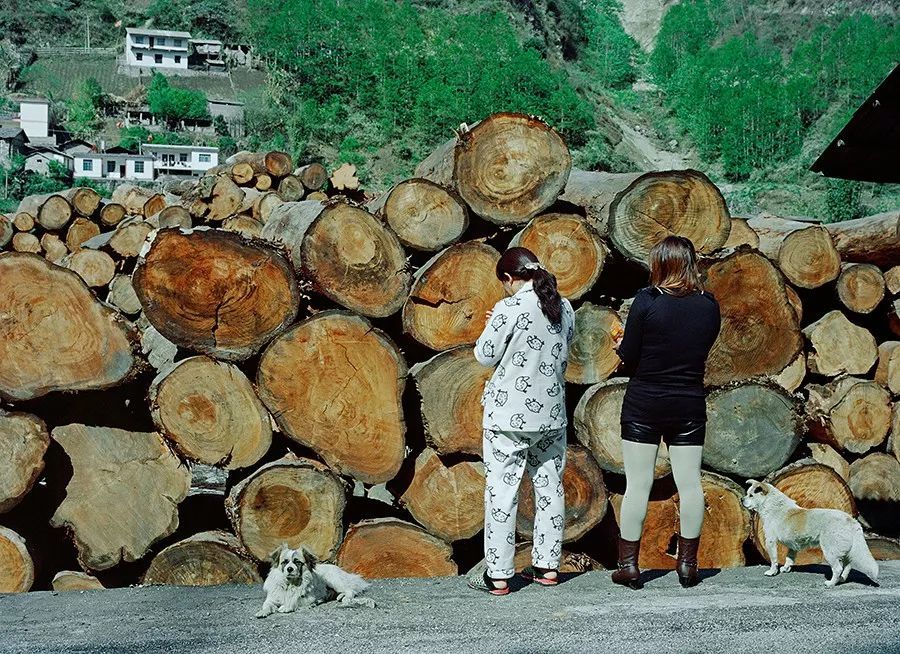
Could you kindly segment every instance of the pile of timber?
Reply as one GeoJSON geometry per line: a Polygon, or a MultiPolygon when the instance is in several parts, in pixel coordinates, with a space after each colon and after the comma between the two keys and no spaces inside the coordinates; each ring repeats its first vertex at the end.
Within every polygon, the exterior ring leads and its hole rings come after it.
{"type": "MultiPolygon", "coordinates": [[[[646,283],[648,250],[668,233],[688,236],[701,252],[703,281],[720,302],[723,326],[707,368],[709,423],[702,482],[708,506],[700,550],[702,567],[730,567],[763,561],[762,528],[739,503],[746,479],[767,479],[804,505],[840,508],[866,521],[877,557],[900,558],[896,513],[900,496],[900,212],[823,226],[772,217],[732,218],[717,186],[694,170],[617,174],[573,169],[568,148],[556,131],[535,117],[501,112],[462,130],[421,163],[413,176],[376,197],[363,191],[350,166],[329,173],[317,163],[296,168],[286,153],[239,153],[198,181],[163,192],[123,183],[108,201],[85,188],[23,200],[18,212],[0,223],[0,480],[0,592],[45,588],[80,590],[134,583],[195,585],[260,582],[269,553],[286,541],[369,577],[453,575],[480,566],[484,492],[480,395],[491,372],[475,362],[471,349],[487,312],[504,294],[493,270],[502,250],[517,243],[535,251],[576,306],[576,332],[567,373],[570,413],[564,544],[566,570],[586,570],[613,563],[617,518],[624,486],[618,417],[627,381],[619,374],[613,336],[626,321],[630,299],[646,283]]],[[[642,550],[642,566],[671,569],[679,508],[666,449],[661,447],[642,550]]],[[[525,478],[515,524],[523,544],[532,538],[535,499],[525,478]]],[[[808,551],[799,560],[817,561],[821,553],[808,551]]]]}

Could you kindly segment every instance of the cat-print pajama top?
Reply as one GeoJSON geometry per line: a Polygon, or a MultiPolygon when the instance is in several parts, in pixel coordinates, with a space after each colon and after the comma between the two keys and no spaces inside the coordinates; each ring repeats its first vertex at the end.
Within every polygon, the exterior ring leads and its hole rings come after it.
{"type": "Polygon", "coordinates": [[[484,407],[483,428],[492,431],[518,431],[547,433],[567,427],[564,374],[566,370],[569,346],[574,334],[574,312],[568,300],[562,299],[562,319],[560,325],[554,325],[544,316],[531,282],[526,282],[517,293],[498,302],[493,309],[492,315],[475,346],[475,356],[482,365],[496,368],[485,388],[481,401],[484,407]]]}

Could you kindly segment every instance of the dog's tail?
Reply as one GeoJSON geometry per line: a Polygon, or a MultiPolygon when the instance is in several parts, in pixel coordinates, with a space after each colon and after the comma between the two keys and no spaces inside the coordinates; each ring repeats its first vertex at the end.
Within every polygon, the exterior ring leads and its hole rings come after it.
{"type": "Polygon", "coordinates": [[[369,583],[360,576],[352,573],[347,572],[335,565],[329,564],[319,564],[316,568],[316,572],[322,577],[326,584],[338,594],[344,594],[352,597],[363,592],[369,587],[369,583]]]}
{"type": "Polygon", "coordinates": [[[879,568],[867,545],[862,528],[857,524],[855,526],[852,545],[849,553],[849,557],[851,566],[866,575],[874,582],[878,581],[879,568]]]}

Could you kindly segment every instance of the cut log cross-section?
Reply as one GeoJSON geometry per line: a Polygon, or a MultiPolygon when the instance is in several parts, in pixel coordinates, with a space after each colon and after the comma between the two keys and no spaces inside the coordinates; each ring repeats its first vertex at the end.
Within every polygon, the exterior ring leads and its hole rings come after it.
{"type": "Polygon", "coordinates": [[[153,225],[139,217],[132,217],[120,223],[109,240],[109,246],[112,251],[124,258],[135,257],[139,255],[149,234],[153,229],[153,225]]]}
{"type": "Polygon", "coordinates": [[[31,489],[44,469],[44,456],[51,440],[44,423],[34,415],[23,413],[8,413],[0,410],[0,461],[5,462],[0,472],[0,513],[4,513],[18,504],[31,489]]]}
{"type": "Polygon", "coordinates": [[[578,384],[592,384],[602,382],[615,372],[621,363],[617,353],[615,336],[623,331],[623,324],[615,310],[585,302],[575,313],[575,334],[570,346],[568,364],[565,374],[566,382],[578,384]]]}
{"type": "Polygon", "coordinates": [[[175,344],[227,360],[242,360],[252,355],[294,320],[299,308],[299,292],[289,263],[275,248],[263,241],[248,242],[238,235],[222,231],[165,229],[158,232],[147,253],[138,263],[133,276],[133,284],[146,316],[156,329],[175,344]]]}
{"type": "Polygon", "coordinates": [[[894,456],[881,452],[875,452],[855,461],[850,464],[849,479],[849,486],[856,500],[867,500],[887,502],[900,502],[900,462],[894,456]]]}
{"type": "Polygon", "coordinates": [[[113,305],[126,314],[131,315],[135,315],[141,312],[141,307],[140,302],[134,290],[130,276],[121,274],[115,276],[110,283],[107,302],[113,305]]]}
{"type": "Polygon", "coordinates": [[[871,313],[881,302],[884,298],[886,289],[884,276],[876,266],[869,264],[846,264],[843,268],[837,283],[838,296],[843,306],[854,312],[865,314],[871,313]]]}
{"type": "Polygon", "coordinates": [[[57,592],[85,591],[90,590],[102,590],[106,587],[95,577],[86,573],[79,571],[64,570],[59,572],[53,577],[52,586],[53,590],[57,592]]]}
{"type": "Polygon", "coordinates": [[[72,424],[55,428],[51,435],[62,447],[71,460],[73,475],[66,489],[66,497],[51,518],[51,526],[68,528],[76,545],[80,564],[87,570],[105,570],[123,562],[136,561],[144,556],[154,543],[174,532],[178,526],[178,505],[187,495],[190,485],[191,473],[168,448],[161,436],[155,433],[130,432],[119,429],[72,424]]]}
{"type": "Polygon", "coordinates": [[[704,282],[719,302],[722,320],[721,330],[707,361],[706,384],[719,385],[763,375],[778,374],[800,354],[803,344],[796,315],[790,304],[782,276],[766,258],[757,252],[749,250],[738,250],[706,265],[704,272],[704,282]]]}
{"type": "Polygon", "coordinates": [[[34,583],[35,573],[34,563],[27,548],[25,540],[17,533],[0,525],[0,593],[19,593],[29,591],[34,583]]]}
{"type": "Polygon", "coordinates": [[[29,214],[40,226],[47,230],[59,230],[66,226],[73,216],[74,211],[69,201],[62,194],[51,194],[47,195],[35,195],[25,197],[19,204],[17,212],[29,214]]]}
{"type": "Polygon", "coordinates": [[[77,249],[86,241],[100,234],[100,228],[95,222],[83,217],[78,217],[70,224],[66,233],[66,237],[65,242],[68,249],[72,251],[77,249]]]}
{"type": "Polygon", "coordinates": [[[337,556],[337,563],[344,569],[369,579],[390,578],[455,576],[459,571],[452,559],[452,549],[450,545],[419,527],[398,519],[385,518],[360,521],[349,528],[337,556]]]}
{"type": "Polygon", "coordinates": [[[556,213],[548,213],[533,219],[510,243],[510,247],[517,246],[525,247],[535,253],[541,262],[556,278],[560,294],[572,300],[580,298],[593,287],[602,272],[608,253],[606,246],[594,228],[584,219],[577,215],[556,213]]]}
{"type": "Polygon", "coordinates": [[[824,443],[811,442],[807,444],[811,458],[818,463],[828,466],[835,470],[844,481],[848,481],[850,472],[849,465],[846,459],[831,446],[824,443]]]}
{"type": "Polygon", "coordinates": [[[396,235],[375,217],[366,211],[341,202],[327,206],[315,201],[285,202],[274,208],[266,221],[262,233],[263,238],[285,245],[295,269],[300,276],[309,279],[320,293],[347,308],[370,317],[386,317],[398,312],[406,298],[411,279],[406,263],[406,255],[396,235]]]}
{"type": "Polygon", "coordinates": [[[470,538],[482,530],[484,522],[484,500],[485,486],[484,465],[479,462],[462,461],[451,465],[444,464],[434,450],[427,448],[417,458],[414,465],[414,473],[411,483],[400,498],[400,502],[419,524],[423,525],[428,532],[448,542],[470,538]]]}
{"type": "Polygon", "coordinates": [[[157,427],[176,447],[186,457],[202,463],[233,469],[247,467],[259,461],[271,446],[272,430],[269,415],[256,395],[251,383],[236,366],[201,356],[182,360],[168,373],[155,381],[150,391],[151,414],[157,427]]]}
{"type": "Polygon", "coordinates": [[[40,243],[42,249],[43,249],[45,258],[54,263],[60,263],[69,253],[69,249],[56,233],[46,232],[41,236],[40,243]]]}
{"type": "Polygon", "coordinates": [[[126,208],[120,203],[104,200],[101,204],[98,216],[101,223],[108,227],[113,227],[117,225],[124,219],[127,214],[126,208]]]}
{"type": "Polygon", "coordinates": [[[747,219],[732,217],[731,222],[731,230],[728,238],[721,248],[726,249],[730,249],[745,245],[754,248],[758,248],[760,243],[760,237],[749,225],[747,219]]]}
{"type": "Polygon", "coordinates": [[[571,167],[571,156],[565,143],[557,132],[536,117],[513,113],[499,113],[492,115],[440,146],[416,168],[416,175],[456,190],[475,214],[499,225],[524,223],[553,204],[565,186],[571,167]]]}
{"type": "Polygon", "coordinates": [[[445,350],[459,345],[475,343],[484,326],[484,316],[504,295],[502,285],[496,276],[496,265],[500,255],[493,247],[475,241],[453,245],[434,257],[417,272],[408,299],[403,309],[403,329],[421,343],[435,350],[445,350]]]}
{"type": "Polygon", "coordinates": [[[401,400],[408,369],[402,355],[391,339],[363,318],[344,311],[333,310],[320,313],[299,323],[271,343],[261,357],[257,379],[260,397],[286,435],[317,452],[332,469],[364,482],[375,484],[388,481],[398,473],[405,456],[405,428],[401,400]]]}
{"type": "Polygon", "coordinates": [[[326,168],[320,163],[316,162],[299,167],[292,173],[299,178],[305,188],[311,191],[317,191],[323,188],[328,180],[328,173],[326,168]]]}
{"type": "Polygon", "coordinates": [[[877,382],[850,377],[844,377],[825,386],[813,385],[808,386],[809,397],[807,411],[810,418],[810,433],[815,439],[851,453],[860,454],[880,445],[884,442],[891,425],[891,404],[889,392],[877,382]]]}
{"type": "Polygon", "coordinates": [[[105,252],[99,250],[85,249],[79,249],[62,260],[61,264],[76,273],[89,287],[96,288],[107,286],[112,280],[115,275],[116,265],[112,257],[105,252]]]}
{"type": "Polygon", "coordinates": [[[878,349],[879,353],[878,365],[876,369],[875,378],[876,381],[890,390],[893,395],[900,395],[900,341],[888,341],[881,344],[878,349]]]}
{"type": "Polygon", "coordinates": [[[93,188],[87,187],[75,187],[59,194],[68,200],[73,209],[77,215],[88,218],[92,217],[100,207],[101,199],[100,195],[93,188]]]}
{"type": "Polygon", "coordinates": [[[17,252],[39,254],[43,250],[39,239],[34,234],[21,232],[15,234],[12,238],[12,249],[17,252]]]}
{"type": "Polygon", "coordinates": [[[759,249],[775,262],[790,282],[796,286],[808,289],[817,288],[835,280],[840,273],[841,261],[839,254],[828,231],[822,226],[787,220],[775,217],[766,216],[750,220],[749,224],[759,236],[759,249]]]}
{"type": "Polygon", "coordinates": [[[0,322],[0,397],[13,401],[31,399],[55,391],[102,389],[116,385],[128,379],[138,366],[134,351],[137,341],[136,331],[111,309],[99,302],[76,274],[54,265],[39,256],[17,253],[0,253],[0,304],[5,316],[0,322]]]}
{"type": "Polygon", "coordinates": [[[254,561],[243,549],[235,536],[229,533],[220,531],[209,531],[200,533],[167,547],[154,557],[142,580],[145,585],[209,586],[227,584],[260,584],[262,581],[254,561]]]}
{"type": "Polygon", "coordinates": [[[111,198],[113,202],[123,206],[127,214],[134,216],[148,217],[157,213],[166,206],[165,196],[150,189],[130,184],[119,184],[114,190],[111,198]]]}
{"type": "Polygon", "coordinates": [[[300,179],[292,175],[282,178],[278,184],[277,193],[284,201],[289,202],[297,201],[303,198],[305,190],[300,179]]]}
{"type": "Polygon", "coordinates": [[[441,454],[464,453],[478,455],[482,454],[482,408],[480,402],[485,385],[494,371],[478,363],[469,346],[462,346],[439,354],[427,361],[414,365],[410,371],[421,397],[421,410],[428,444],[441,454]]]}
{"type": "Polygon", "coordinates": [[[814,323],[804,328],[803,333],[809,342],[810,350],[807,360],[810,371],[817,374],[832,377],[844,374],[858,375],[867,373],[875,363],[878,357],[878,350],[876,340],[869,331],[850,322],[842,312],[833,310],[814,323]]]}

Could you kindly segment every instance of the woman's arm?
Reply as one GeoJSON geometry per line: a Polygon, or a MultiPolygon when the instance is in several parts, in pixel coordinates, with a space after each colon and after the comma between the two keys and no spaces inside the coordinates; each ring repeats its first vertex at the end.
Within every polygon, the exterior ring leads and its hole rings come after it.
{"type": "Polygon", "coordinates": [[[498,364],[502,358],[508,344],[511,339],[515,321],[507,312],[507,307],[501,299],[494,307],[488,316],[484,330],[477,340],[474,350],[475,357],[480,364],[486,367],[492,367],[498,364]]]}
{"type": "Polygon", "coordinates": [[[634,372],[639,360],[642,341],[644,321],[649,303],[649,299],[645,293],[639,293],[635,298],[629,311],[623,337],[618,349],[618,354],[622,362],[623,373],[630,377],[634,372]]]}

